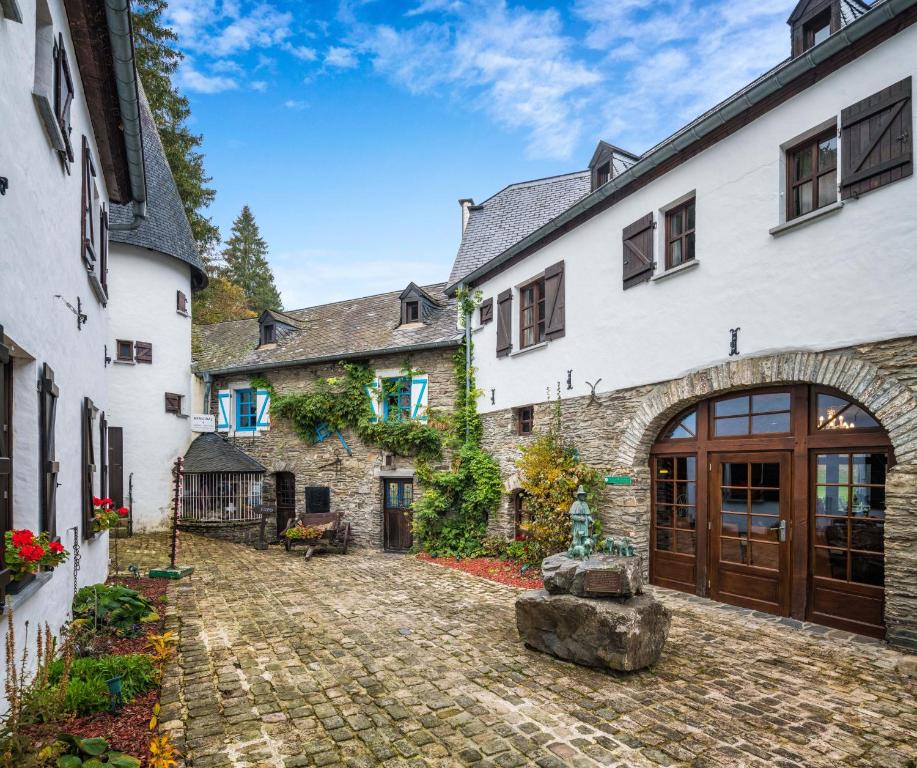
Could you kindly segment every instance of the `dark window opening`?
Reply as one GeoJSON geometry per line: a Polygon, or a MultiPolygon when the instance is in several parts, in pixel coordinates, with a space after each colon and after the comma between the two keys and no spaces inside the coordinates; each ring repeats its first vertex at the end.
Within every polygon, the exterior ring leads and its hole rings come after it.
{"type": "Polygon", "coordinates": [[[410,323],[419,321],[420,317],[420,312],[419,301],[407,301],[404,305],[404,323],[410,323]]]}
{"type": "Polygon", "coordinates": [[[825,133],[787,151],[787,219],[790,220],[833,203],[837,201],[837,138],[835,128],[831,129],[825,133]]]}
{"type": "Polygon", "coordinates": [[[307,514],[326,514],[331,512],[331,491],[329,487],[305,487],[305,510],[307,514]]]}
{"type": "Polygon", "coordinates": [[[262,345],[274,343],[276,342],[276,326],[272,323],[264,323],[262,326],[262,339],[261,341],[262,345]]]}
{"type": "Polygon", "coordinates": [[[523,435],[527,435],[532,434],[534,426],[534,406],[527,406],[516,409],[517,429],[518,434],[523,435]]]}
{"type": "Polygon", "coordinates": [[[127,340],[116,340],[116,359],[121,362],[133,362],[134,354],[133,355],[134,345],[133,341],[127,340]]]}
{"type": "Polygon", "coordinates": [[[520,348],[526,348],[545,341],[545,277],[541,277],[520,288],[520,348]]]}
{"type": "Polygon", "coordinates": [[[666,268],[669,269],[695,259],[695,198],[688,201],[669,211],[666,215],[666,268]]]}
{"type": "Polygon", "coordinates": [[[527,500],[524,491],[518,490],[512,495],[512,501],[514,516],[514,539],[518,541],[527,539],[530,535],[528,527],[532,521],[531,512],[528,510],[526,502],[527,500]]]}
{"type": "Polygon", "coordinates": [[[165,393],[165,412],[173,414],[181,414],[182,395],[173,393],[165,393]]]}
{"type": "Polygon", "coordinates": [[[803,50],[808,50],[822,42],[830,36],[831,32],[831,10],[830,6],[803,25],[803,50]]]}
{"type": "Polygon", "coordinates": [[[602,186],[611,180],[612,175],[611,168],[611,162],[609,161],[597,167],[596,172],[596,187],[602,186]]]}

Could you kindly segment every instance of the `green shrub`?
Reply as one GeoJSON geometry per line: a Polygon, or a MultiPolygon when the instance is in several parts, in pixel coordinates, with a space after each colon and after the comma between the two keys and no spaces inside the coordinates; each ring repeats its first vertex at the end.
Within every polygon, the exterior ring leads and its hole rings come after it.
{"type": "MultiPolygon", "coordinates": [[[[107,680],[121,676],[123,697],[127,703],[155,686],[155,669],[151,658],[144,654],[127,654],[75,659],[72,663],[64,705],[66,710],[82,715],[105,710],[110,704],[107,680]]],[[[49,682],[53,686],[58,684],[64,669],[63,660],[58,660],[51,665],[49,682]]]]}
{"type": "Polygon", "coordinates": [[[158,620],[158,616],[151,602],[136,591],[121,585],[110,585],[98,584],[82,588],[75,597],[73,603],[74,624],[78,627],[106,628],[120,635],[133,636],[140,633],[140,624],[158,620]]]}

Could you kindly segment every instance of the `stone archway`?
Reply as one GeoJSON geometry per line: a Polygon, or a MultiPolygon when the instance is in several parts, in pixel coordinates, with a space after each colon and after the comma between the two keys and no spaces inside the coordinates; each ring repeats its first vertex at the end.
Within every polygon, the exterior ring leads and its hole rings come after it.
{"type": "Polygon", "coordinates": [[[862,404],[875,416],[886,431],[894,449],[897,464],[888,474],[886,489],[887,502],[885,536],[886,558],[885,606],[887,637],[892,644],[917,650],[917,396],[907,385],[882,371],[873,363],[852,350],[848,352],[789,352],[722,363],[655,386],[642,397],[621,437],[616,455],[616,466],[630,468],[637,474],[646,472],[651,448],[662,428],[677,414],[700,400],[734,390],[780,384],[814,384],[833,388],[862,404]]]}

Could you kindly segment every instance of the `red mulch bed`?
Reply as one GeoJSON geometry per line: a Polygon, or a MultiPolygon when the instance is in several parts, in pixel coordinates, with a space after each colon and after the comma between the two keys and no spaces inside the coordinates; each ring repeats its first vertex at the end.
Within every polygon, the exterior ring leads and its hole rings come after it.
{"type": "Polygon", "coordinates": [[[432,557],[425,553],[420,553],[417,558],[438,565],[463,571],[473,575],[511,586],[526,589],[539,589],[543,587],[543,582],[540,573],[537,569],[530,569],[523,574],[521,564],[515,561],[486,557],[462,559],[450,557],[432,557]]]}

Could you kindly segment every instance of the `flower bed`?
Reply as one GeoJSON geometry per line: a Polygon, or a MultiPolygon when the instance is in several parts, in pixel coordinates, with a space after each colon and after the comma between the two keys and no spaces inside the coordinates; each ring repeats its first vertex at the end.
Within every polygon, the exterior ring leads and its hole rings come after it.
{"type": "Polygon", "coordinates": [[[421,560],[445,567],[463,571],[470,574],[506,585],[524,589],[539,589],[543,587],[543,582],[540,573],[537,569],[522,570],[524,566],[515,561],[488,557],[484,557],[461,559],[450,557],[432,557],[424,552],[416,556],[421,560]]]}

